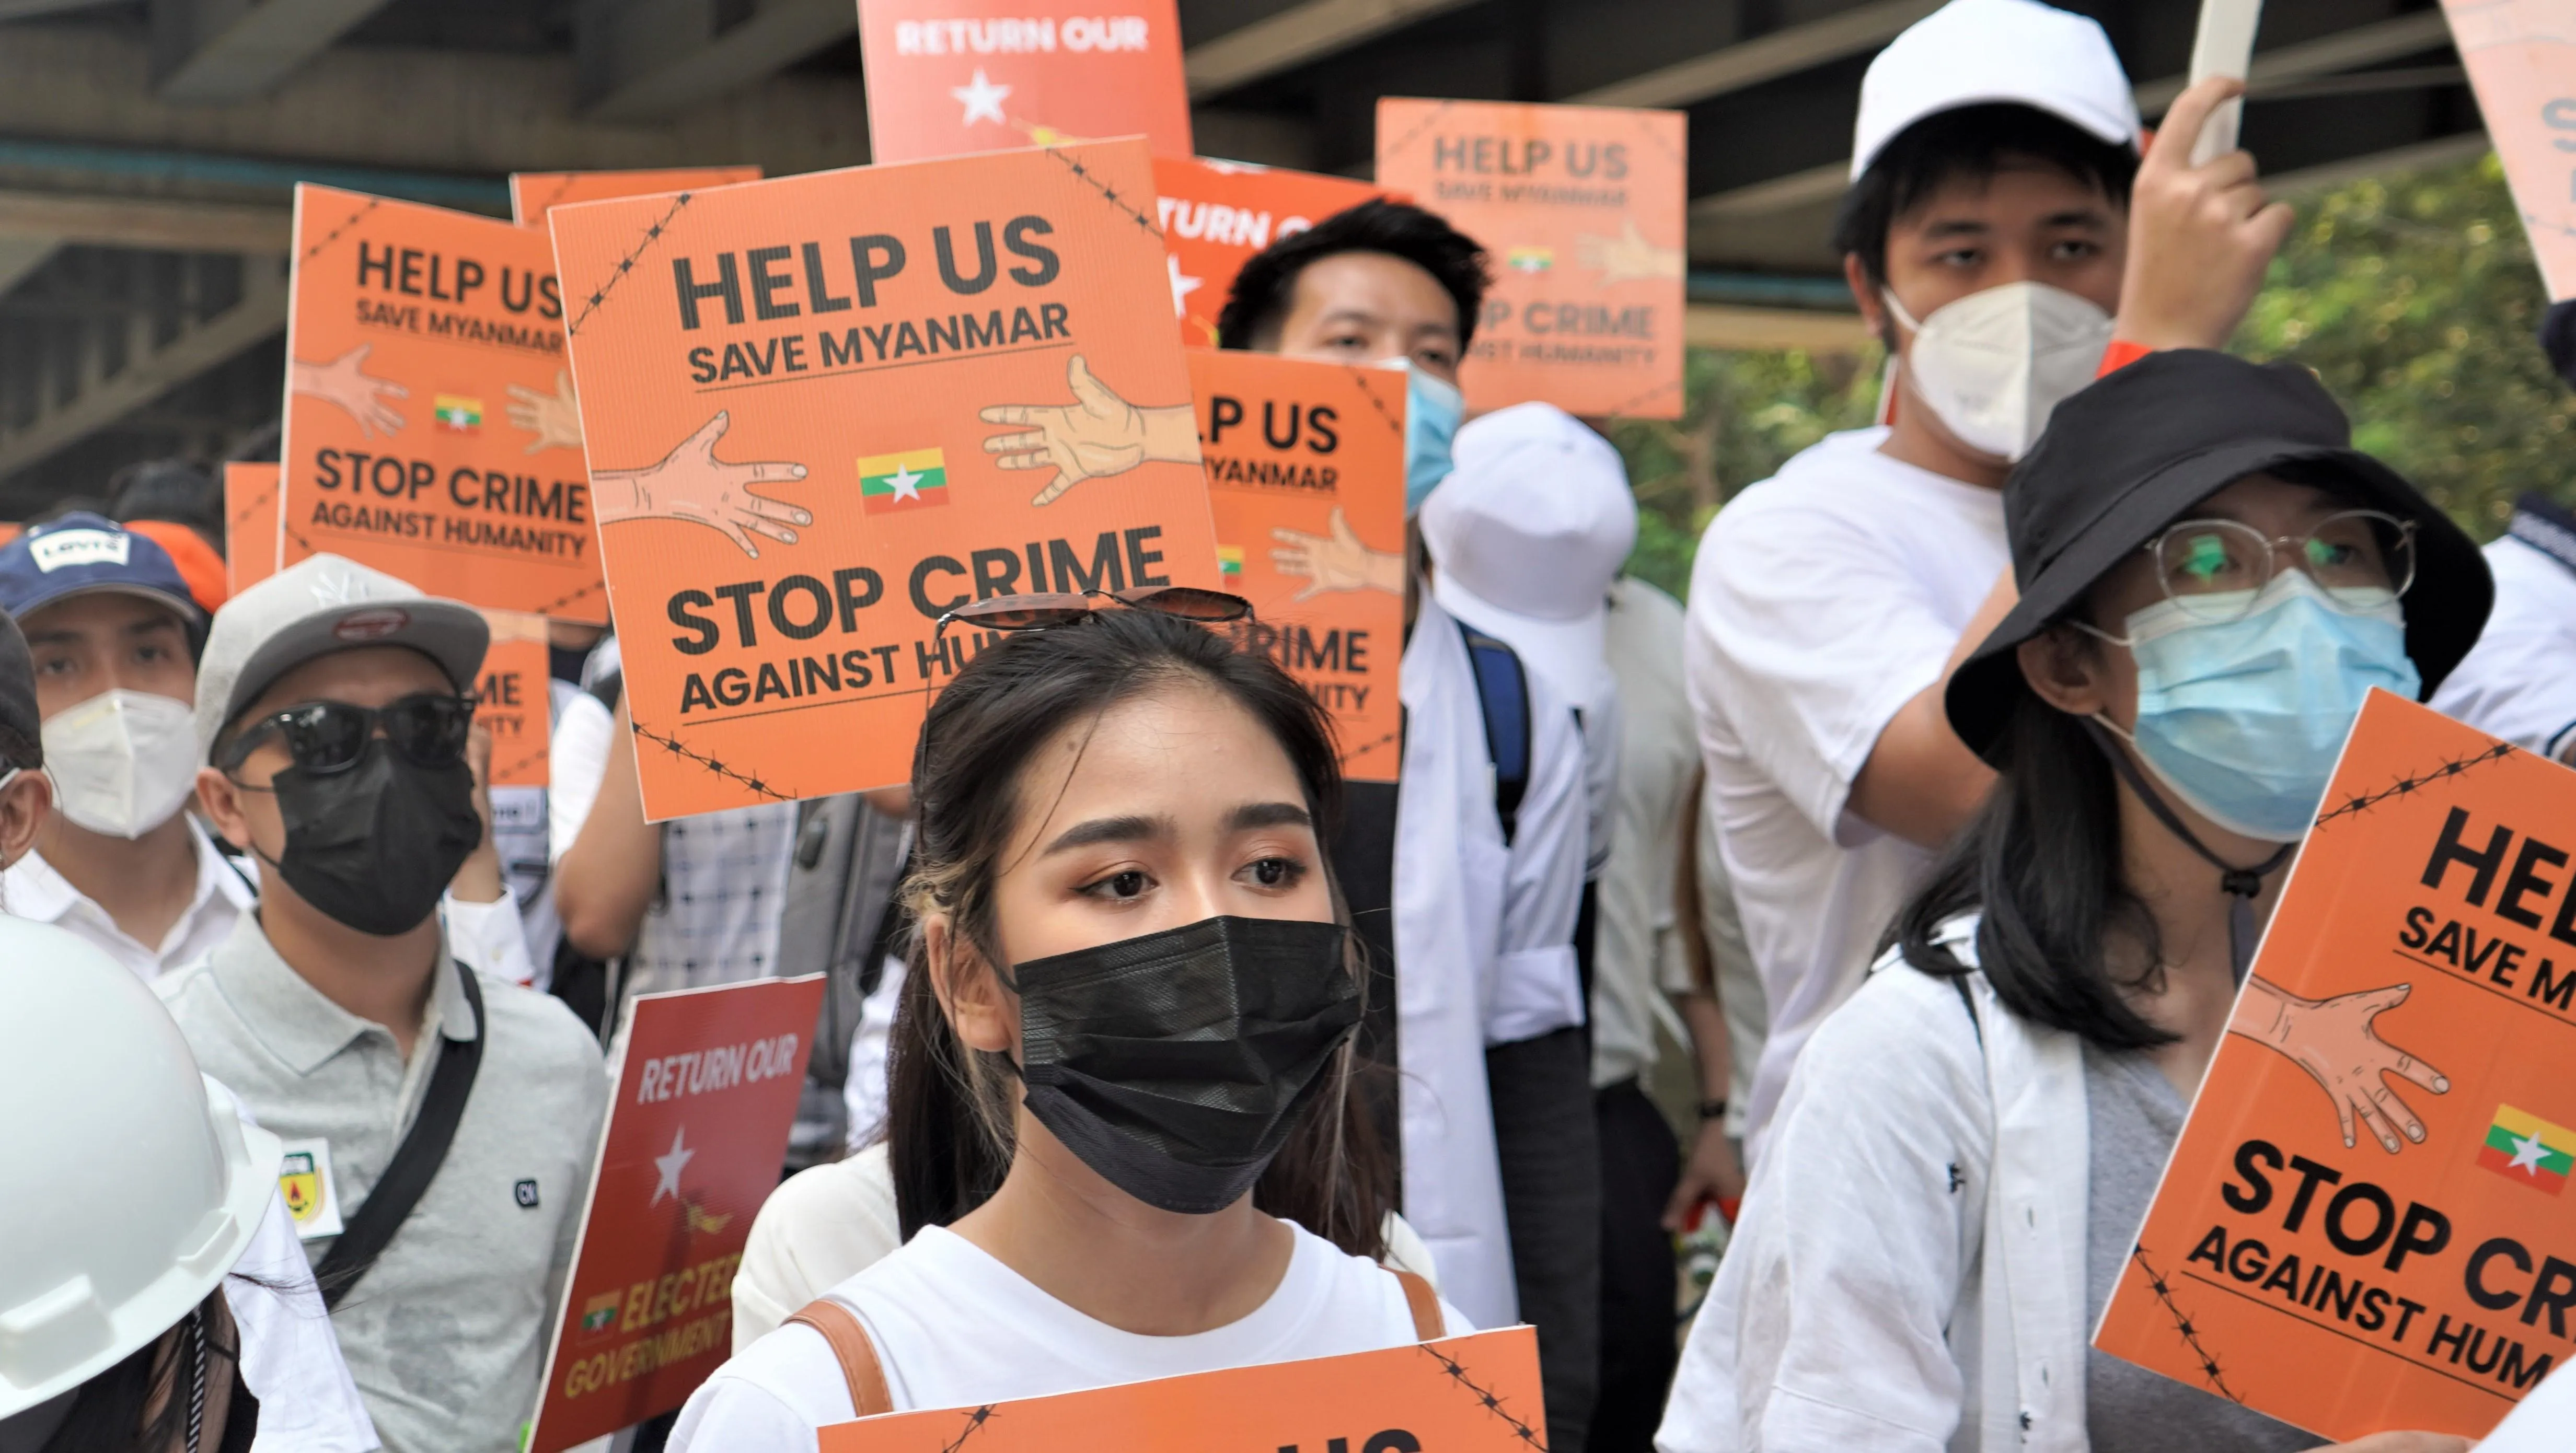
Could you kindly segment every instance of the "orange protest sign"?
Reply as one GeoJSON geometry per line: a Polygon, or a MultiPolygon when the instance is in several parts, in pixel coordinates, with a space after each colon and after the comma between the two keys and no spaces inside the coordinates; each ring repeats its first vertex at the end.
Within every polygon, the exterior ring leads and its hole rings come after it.
{"type": "Polygon", "coordinates": [[[1159,194],[1159,221],[1167,247],[1174,308],[1185,344],[1204,347],[1218,344],[1217,321],[1237,273],[1248,259],[1276,241],[1302,231],[1340,211],[1385,194],[1374,185],[1343,178],[1206,158],[1157,156],[1153,174],[1159,194]]]}
{"type": "Polygon", "coordinates": [[[1461,373],[1468,405],[1480,412],[1534,399],[1550,402],[1576,415],[1672,418],[1681,415],[1686,225],[1686,122],[1681,112],[1383,97],[1377,115],[1377,182],[1408,194],[1484,245],[1496,272],[1461,373]]]}
{"type": "Polygon", "coordinates": [[[617,1078],[550,1347],[528,1453],[555,1453],[677,1407],[731,1354],[730,1287],[756,1213],[778,1182],[823,992],[820,974],[637,996],[630,1010],[617,1078]]]}
{"type": "Polygon", "coordinates": [[[2567,138],[2576,125],[2576,9],[2564,0],[2443,0],[2442,8],[2531,243],[2551,300],[2562,301],[2576,295],[2576,150],[2567,138]]]}
{"type": "Polygon", "coordinates": [[[1253,602],[1255,619],[1238,630],[1305,686],[1332,717],[1346,778],[1362,781],[1396,781],[1402,717],[1395,684],[1403,640],[1405,380],[1401,371],[1297,360],[1240,351],[1192,350],[1190,359],[1224,588],[1253,602]]]}
{"type": "Polygon", "coordinates": [[[494,738],[489,786],[544,787],[549,782],[550,706],[550,673],[547,623],[543,617],[517,612],[486,610],[482,613],[492,632],[477,688],[479,699],[474,720],[494,738]]]}
{"type": "Polygon", "coordinates": [[[2576,774],[2385,692],[2373,691],[2349,740],[2094,1341],[2104,1350],[2337,1441],[2398,1428],[2481,1436],[2568,1351],[2576,1298],[2576,1218],[2564,1193],[2576,1137],[2576,886],[2564,868],[2576,843],[2576,774]]]}
{"type": "Polygon", "coordinates": [[[1523,1453],[1545,1446],[1535,1331],[1523,1326],[1370,1352],[1204,1373],[970,1408],[890,1414],[820,1429],[819,1453],[949,1453],[971,1436],[978,1453],[1204,1453],[1213,1432],[1227,1435],[1222,1445],[1294,1453],[1478,1453],[1523,1453]]]}
{"type": "Polygon", "coordinates": [[[229,462],[224,465],[223,485],[226,513],[226,587],[228,595],[238,595],[243,589],[275,572],[278,567],[280,505],[278,487],[280,465],[271,463],[229,462]]]}
{"type": "Polygon", "coordinates": [[[591,201],[686,191],[697,191],[762,178],[762,169],[756,165],[687,168],[535,173],[512,173],[508,179],[513,218],[518,225],[544,230],[553,207],[591,201]]]}
{"type": "Polygon", "coordinates": [[[1114,13],[1068,0],[1037,0],[1000,7],[983,0],[858,0],[871,156],[876,163],[906,162],[985,151],[1143,135],[1156,155],[1187,157],[1193,149],[1175,0],[1129,0],[1114,13]]]}
{"type": "Polygon", "coordinates": [[[577,410],[563,353],[562,306],[546,234],[473,215],[299,183],[288,331],[289,375],[282,440],[282,565],[328,551],[389,572],[438,597],[589,622],[606,621],[577,410]]]}
{"type": "Polygon", "coordinates": [[[686,196],[584,204],[553,214],[611,592],[616,604],[646,812],[651,819],[904,782],[927,696],[980,646],[967,628],[933,641],[938,616],[973,599],[1013,593],[1219,583],[1186,363],[1164,318],[1168,292],[1145,147],[1129,141],[809,174],[686,196]]]}

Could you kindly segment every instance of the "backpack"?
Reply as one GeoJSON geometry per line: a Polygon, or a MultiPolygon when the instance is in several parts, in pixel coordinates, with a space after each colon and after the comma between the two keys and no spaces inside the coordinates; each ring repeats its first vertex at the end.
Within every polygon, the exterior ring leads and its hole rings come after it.
{"type": "Polygon", "coordinates": [[[1532,719],[1525,665],[1509,645],[1459,622],[1476,682],[1490,760],[1495,772],[1495,806],[1507,847],[1515,837],[1518,810],[1528,786],[1532,745],[1532,719]]]}

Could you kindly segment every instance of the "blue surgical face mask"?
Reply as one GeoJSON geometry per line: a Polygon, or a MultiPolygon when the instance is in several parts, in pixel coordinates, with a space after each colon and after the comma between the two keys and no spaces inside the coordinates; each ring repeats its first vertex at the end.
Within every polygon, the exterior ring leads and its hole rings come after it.
{"type": "Polygon", "coordinates": [[[1406,517],[1415,516],[1430,492],[1452,470],[1452,445],[1463,416],[1463,396],[1459,388],[1407,360],[1403,362],[1407,377],[1406,517]]]}
{"type": "MultiPolygon", "coordinates": [[[[2202,816],[2228,830],[2259,840],[2290,842],[2302,836],[2313,821],[2335,763],[2369,688],[2377,686],[2415,700],[2422,681],[2405,651],[2403,610],[2389,592],[2340,592],[2332,598],[2301,569],[2275,575],[2238,619],[2213,623],[2168,599],[2129,616],[2126,640],[2138,667],[2138,714],[2134,730],[2122,733],[2161,782],[2202,816]]],[[[2204,611],[2220,597],[2198,597],[2204,611]]]]}

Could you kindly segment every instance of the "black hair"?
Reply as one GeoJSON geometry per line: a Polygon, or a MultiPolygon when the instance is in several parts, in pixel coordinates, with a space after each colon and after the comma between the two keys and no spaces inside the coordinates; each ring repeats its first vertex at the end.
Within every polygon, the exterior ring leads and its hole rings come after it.
{"type": "MultiPolygon", "coordinates": [[[[1342,783],[1330,723],[1312,696],[1269,658],[1209,629],[1148,610],[1108,609],[1072,625],[1007,635],[975,656],[934,701],[924,723],[913,781],[914,861],[903,899],[914,920],[890,1052],[887,1132],[901,1235],[908,1241],[922,1226],[951,1224],[997,1190],[1010,1162],[1007,1060],[967,1049],[937,1001],[919,920],[930,910],[947,914],[958,938],[998,965],[991,892],[1020,819],[1023,770],[1062,730],[1097,718],[1113,705],[1178,681],[1211,688],[1257,720],[1285,752],[1303,788],[1319,841],[1329,841],[1339,812],[1342,783]]],[[[1360,1256],[1382,1256],[1384,1217],[1394,1202],[1393,1171],[1353,1082],[1361,1062],[1348,1046],[1253,1192],[1256,1204],[1360,1256]]],[[[1339,915],[1347,915],[1327,858],[1318,862],[1339,915]]]]}
{"type": "Polygon", "coordinates": [[[2132,147],[2107,142],[2050,113],[2016,103],[1991,103],[1938,112],[1906,128],[1886,144],[1843,197],[1833,225],[1832,246],[1838,254],[1857,256],[1872,287],[1885,283],[1887,240],[1891,227],[1946,184],[1957,179],[1988,180],[2015,161],[2034,161],[2060,171],[2126,209],[2139,159],[2132,147]]]}
{"type": "Polygon", "coordinates": [[[209,1377],[228,1380],[233,1387],[223,1437],[205,1446],[214,1453],[250,1446],[258,1409],[240,1379],[238,1335],[227,1340],[224,1330],[234,1324],[218,1307],[226,1293],[220,1285],[168,1331],[80,1385],[63,1419],[42,1446],[42,1453],[160,1453],[180,1443],[190,1409],[189,1378],[182,1372],[193,1363],[192,1335],[204,1335],[209,1377]]]}
{"type": "Polygon", "coordinates": [[[220,534],[225,524],[218,486],[209,472],[186,459],[169,458],[142,462],[118,470],[108,482],[109,517],[119,523],[141,520],[161,520],[220,534]]]}
{"type": "Polygon", "coordinates": [[[1434,213],[1406,203],[1377,198],[1339,212],[1304,231],[1282,237],[1247,261],[1236,275],[1217,323],[1220,347],[1235,349],[1257,348],[1282,325],[1292,305],[1295,283],[1307,265],[1349,251],[1388,254],[1424,269],[1448,292],[1456,307],[1460,348],[1470,342],[1488,282],[1486,253],[1480,245],[1434,213]]]}

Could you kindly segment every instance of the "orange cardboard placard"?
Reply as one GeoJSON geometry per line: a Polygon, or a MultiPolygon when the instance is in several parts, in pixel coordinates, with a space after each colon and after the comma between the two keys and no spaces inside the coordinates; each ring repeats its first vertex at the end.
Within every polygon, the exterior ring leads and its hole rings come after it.
{"type": "Polygon", "coordinates": [[[1224,588],[1253,602],[1255,618],[1238,632],[1299,680],[1332,717],[1345,777],[1361,781],[1396,781],[1402,724],[1396,677],[1403,643],[1405,379],[1401,371],[1290,359],[1241,351],[1192,350],[1190,360],[1224,588]]]}
{"type": "Polygon", "coordinates": [[[482,613],[491,629],[491,640],[480,676],[475,720],[494,738],[489,785],[539,787],[549,785],[550,671],[547,623],[542,616],[485,609],[482,613]]]}
{"type": "Polygon", "coordinates": [[[280,508],[278,485],[281,466],[273,463],[229,462],[224,465],[223,485],[226,513],[226,589],[229,596],[237,596],[242,590],[275,572],[278,567],[280,508]]]}
{"type": "Polygon", "coordinates": [[[552,223],[573,306],[570,333],[635,731],[645,809],[652,819],[907,781],[927,696],[981,645],[965,627],[934,640],[939,616],[973,599],[1035,591],[1220,583],[1186,365],[1166,318],[1168,291],[1145,146],[1134,140],[791,176],[701,194],[560,207],[552,223]]]}
{"type": "Polygon", "coordinates": [[[282,429],[282,565],[327,550],[393,574],[435,596],[595,623],[607,620],[578,417],[564,354],[562,303],[546,234],[495,219],[299,183],[288,331],[289,381],[282,429]]]}
{"type": "Polygon", "coordinates": [[[1495,275],[1461,373],[1468,406],[1480,411],[1541,399],[1581,416],[1678,418],[1682,410],[1683,331],[1686,269],[1686,122],[1682,112],[1383,97],[1377,115],[1377,181],[1438,213],[1486,247],[1495,275]]]}
{"type": "Polygon", "coordinates": [[[2443,0],[2442,6],[2492,142],[2499,155],[2552,301],[2576,297],[2576,145],[2569,138],[2576,125],[2576,9],[2563,0],[2443,0]]]}
{"type": "Polygon", "coordinates": [[[1254,254],[1339,212],[1386,193],[1372,184],[1344,178],[1206,158],[1157,156],[1153,173],[1159,196],[1159,221],[1167,247],[1174,308],[1185,345],[1208,347],[1218,344],[1217,321],[1237,273],[1254,254]]]}
{"type": "Polygon", "coordinates": [[[871,157],[876,163],[905,162],[1026,146],[1143,135],[1156,155],[1186,157],[1193,149],[1175,0],[1130,0],[1112,12],[1066,0],[1033,0],[1004,7],[982,0],[858,0],[871,157]]]}
{"type": "Polygon", "coordinates": [[[950,1453],[964,1443],[981,1453],[1204,1453],[1210,1446],[1306,1453],[1523,1453],[1545,1446],[1535,1332],[1523,1326],[1363,1353],[1203,1373],[970,1408],[900,1413],[823,1427],[819,1432],[820,1453],[950,1453]]]}
{"type": "Polygon", "coordinates": [[[705,189],[762,179],[762,168],[756,165],[688,168],[528,173],[512,173],[508,179],[513,218],[518,225],[544,230],[552,207],[591,201],[705,189]]]}
{"type": "Polygon", "coordinates": [[[679,1406],[731,1353],[730,1287],[755,1215],[779,1179],[823,991],[820,974],[637,996],[624,1029],[622,1056],[541,1386],[529,1453],[555,1453],[679,1406]]]}
{"type": "Polygon", "coordinates": [[[2100,1348],[2338,1442],[2397,1428],[2482,1436],[2569,1351],[2576,1300],[2576,1199],[2565,1195],[2576,1133],[2576,885],[2566,867],[2576,842],[2576,774],[2419,706],[2374,690],[2349,740],[2094,1341],[2100,1348]]]}

